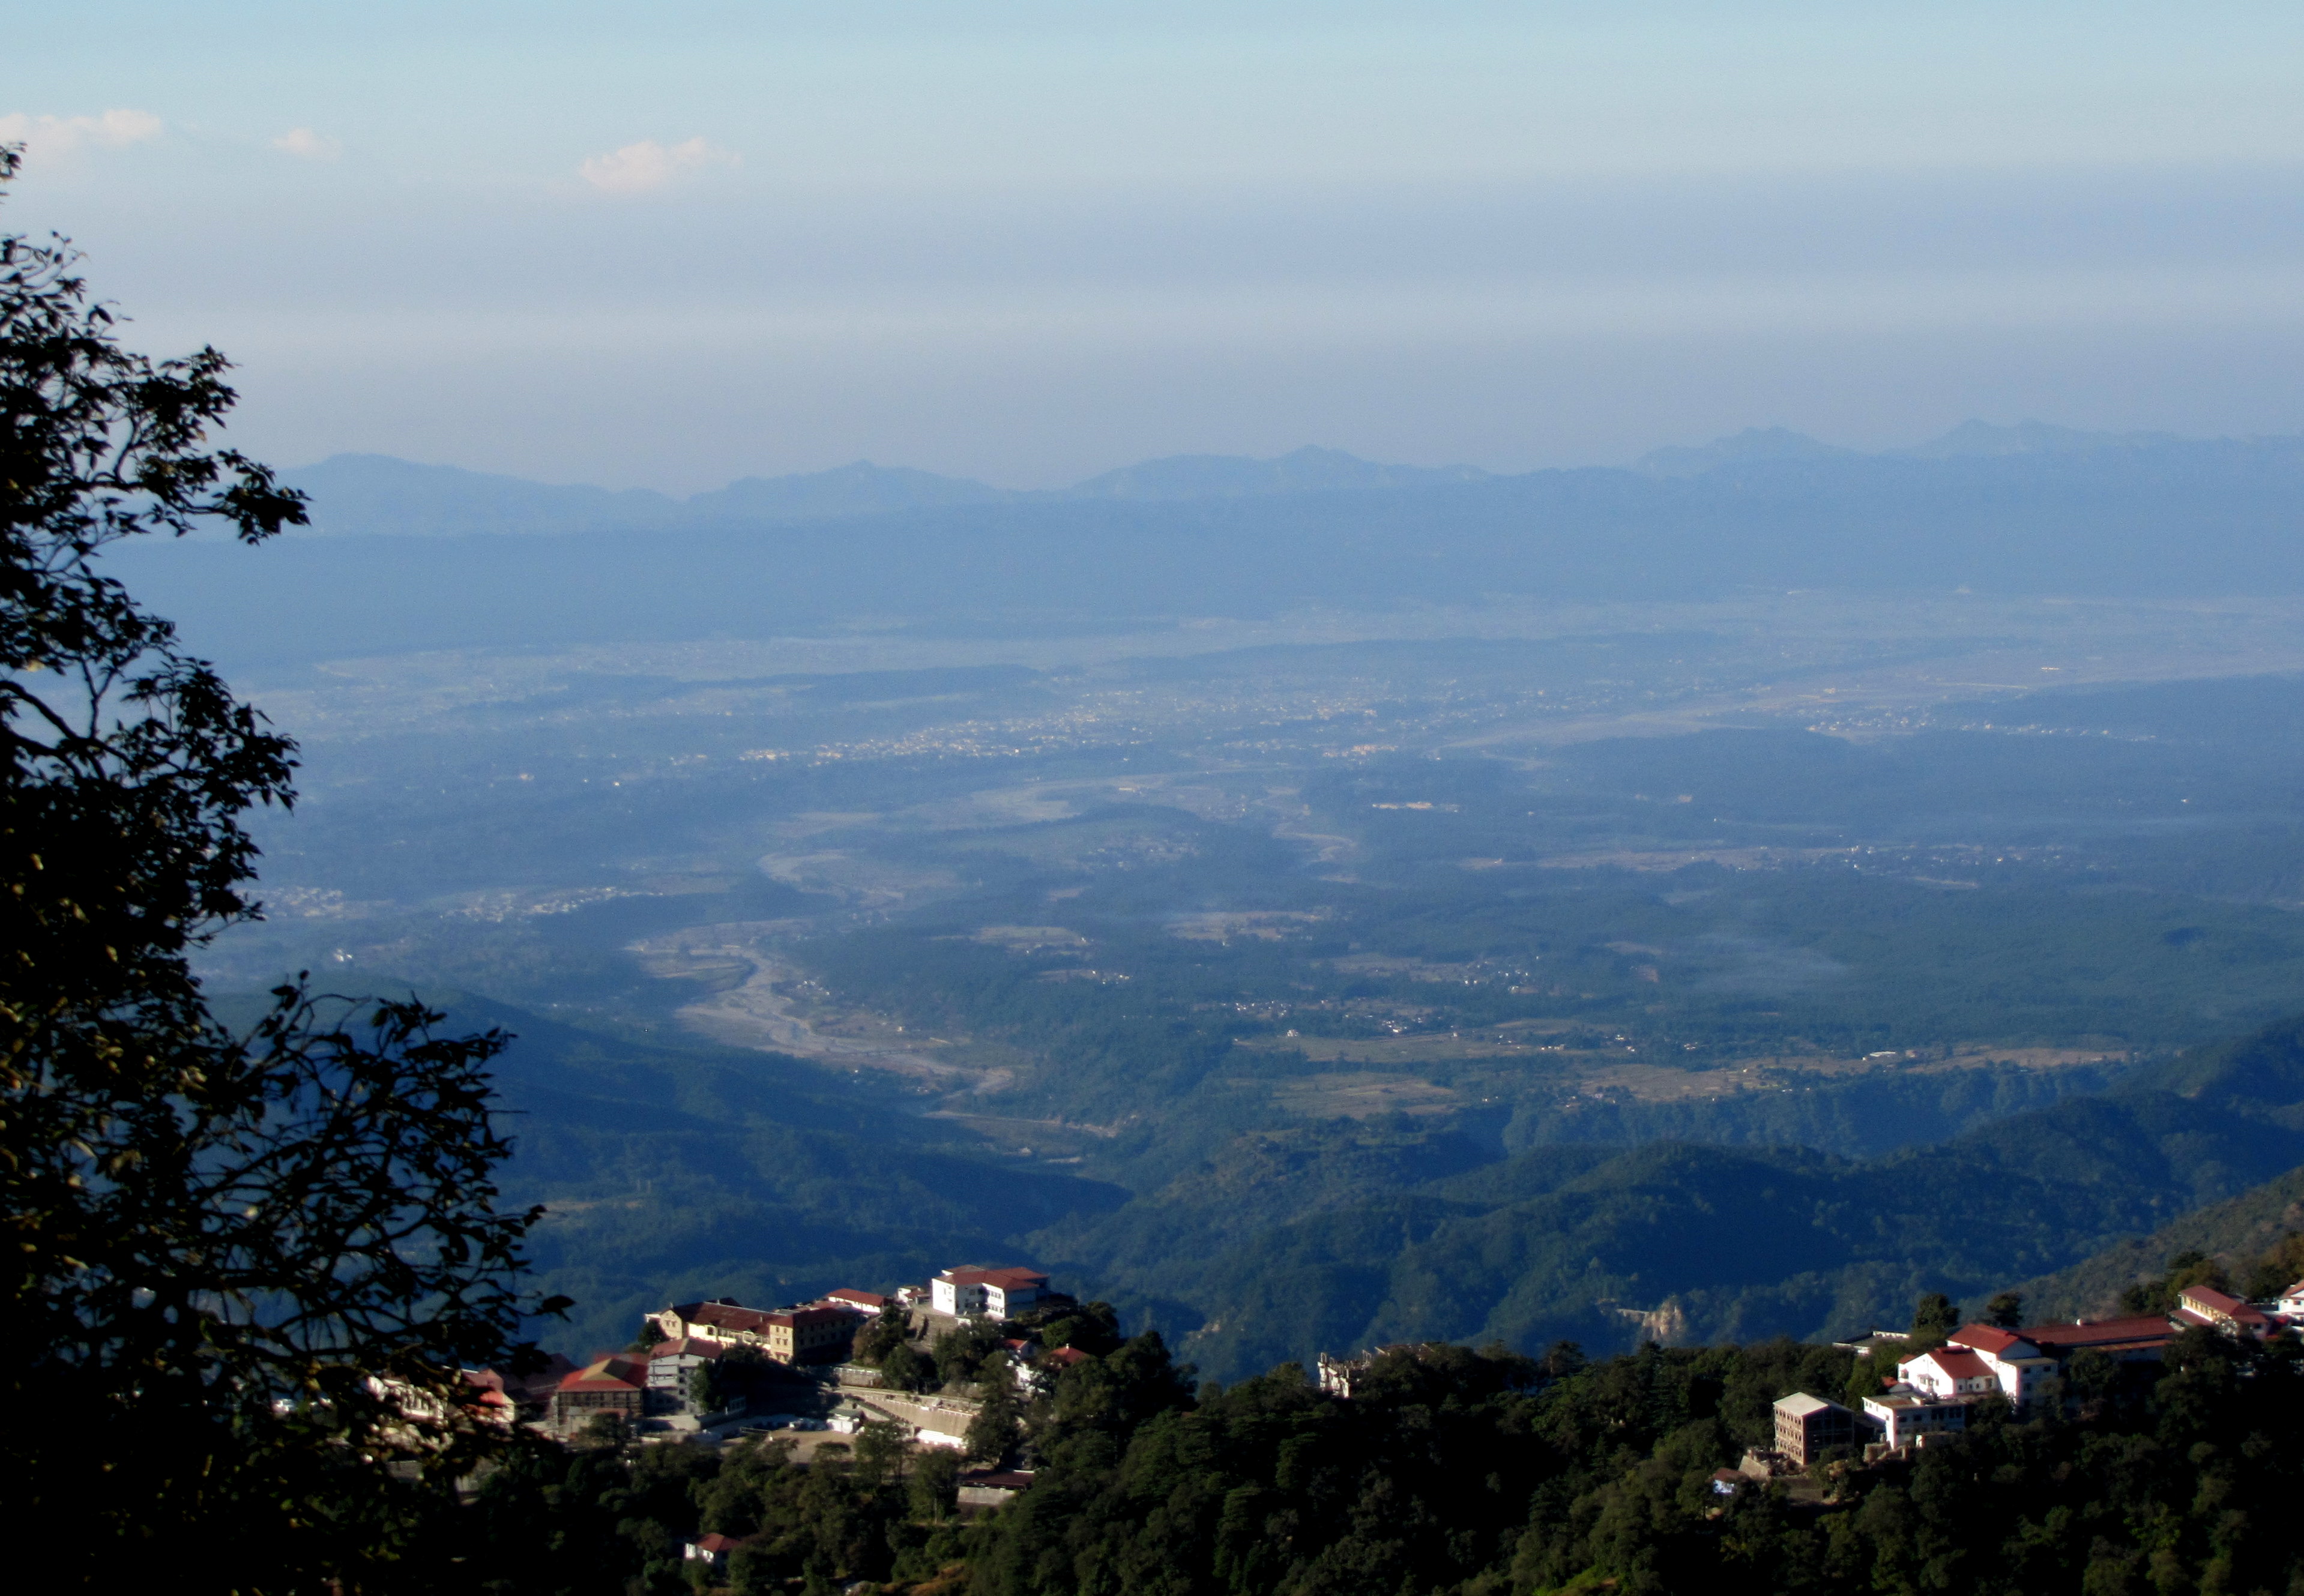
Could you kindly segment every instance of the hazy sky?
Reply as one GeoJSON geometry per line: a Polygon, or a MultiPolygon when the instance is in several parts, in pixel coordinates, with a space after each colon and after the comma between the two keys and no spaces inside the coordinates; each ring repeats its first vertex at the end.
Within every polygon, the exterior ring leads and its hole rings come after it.
{"type": "Polygon", "coordinates": [[[1612,460],[1753,425],[1785,424],[1858,446],[1911,442],[1970,416],[2198,433],[2304,432],[2304,14],[2291,4],[323,4],[76,2],[11,17],[0,72],[0,134],[32,146],[4,224],[72,233],[148,347],[217,343],[243,363],[241,444],[286,464],[359,449],[558,479],[687,489],[867,457],[1034,486],[1164,452],[1275,452],[1312,442],[1388,459],[1506,468],[1612,460]]]}

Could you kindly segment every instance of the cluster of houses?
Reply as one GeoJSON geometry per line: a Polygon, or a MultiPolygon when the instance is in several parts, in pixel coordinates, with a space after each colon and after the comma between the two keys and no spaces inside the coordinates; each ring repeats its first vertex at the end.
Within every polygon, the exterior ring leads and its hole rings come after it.
{"type": "MultiPolygon", "coordinates": [[[[1800,1469],[1832,1448],[1864,1447],[1868,1453],[1902,1455],[1939,1435],[1963,1431],[1974,1405],[1990,1398],[2004,1399],[2020,1413],[2044,1398],[2069,1359],[2084,1350],[2100,1354],[2119,1364],[2160,1359],[2164,1348],[2187,1329],[2210,1328],[2237,1338],[2257,1338],[2291,1326],[2304,1328],[2304,1281],[2298,1281],[2268,1310],[2203,1285],[2183,1289],[2172,1313],[2042,1324],[2014,1330],[1972,1322],[1955,1330],[1944,1345],[1902,1358],[1880,1395],[1865,1398],[1860,1413],[1808,1393],[1794,1393],[1775,1404],[1775,1457],[1800,1469]]],[[[1842,1343],[1865,1356],[1881,1355],[1906,1336],[1876,1330],[1859,1342],[1842,1343]]],[[[1745,1474],[1765,1474],[1771,1462],[1757,1454],[1747,1461],[1745,1474]]]]}
{"type": "MultiPolygon", "coordinates": [[[[637,1427],[646,1418],[689,1413],[694,1372],[741,1347],[778,1365],[820,1371],[846,1363],[858,1331],[886,1309],[919,1310],[955,1322],[967,1319],[1000,1322],[1055,1297],[1046,1274],[1027,1268],[965,1265],[942,1271],[932,1280],[885,1294],[844,1288],[804,1303],[769,1309],[748,1307],[729,1297],[678,1304],[644,1315],[646,1350],[599,1355],[580,1367],[555,1354],[541,1370],[521,1373],[493,1369],[474,1371],[467,1377],[499,1404],[557,1435],[568,1436],[601,1414],[613,1414],[637,1427]]],[[[1028,1361],[1063,1364],[1068,1348],[1041,1355],[1036,1342],[1006,1342],[1024,1385],[1028,1361]]]]}

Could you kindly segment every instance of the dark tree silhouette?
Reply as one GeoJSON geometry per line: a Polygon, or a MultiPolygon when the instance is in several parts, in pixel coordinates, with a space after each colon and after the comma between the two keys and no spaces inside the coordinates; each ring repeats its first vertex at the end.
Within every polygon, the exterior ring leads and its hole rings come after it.
{"type": "MultiPolygon", "coordinates": [[[[492,1124],[488,1062],[505,1037],[444,1038],[421,1004],[315,998],[299,983],[278,989],[260,1023],[235,1033],[211,1012],[189,957],[223,928],[257,916],[248,812],[291,801],[294,749],[100,567],[105,550],[124,539],[219,523],[251,545],[305,519],[301,499],[240,453],[202,447],[235,398],[215,350],[158,363],[121,347],[112,311],[89,298],[69,245],[0,237],[0,1190],[5,1190],[7,1455],[14,1512],[93,1582],[164,1566],[175,1588],[375,1588],[416,1572],[428,1504],[500,1440],[457,1366],[504,1356],[524,1307],[515,1291],[522,1237],[537,1214],[496,1212],[493,1171],[509,1149],[492,1124]]],[[[19,153],[0,147],[0,180],[14,175],[19,153]]]]}

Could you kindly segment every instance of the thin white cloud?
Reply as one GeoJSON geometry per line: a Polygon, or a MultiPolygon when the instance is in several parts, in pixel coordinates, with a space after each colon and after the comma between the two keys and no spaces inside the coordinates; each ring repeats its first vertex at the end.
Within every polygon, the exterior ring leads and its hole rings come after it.
{"type": "Polygon", "coordinates": [[[579,166],[580,176],[595,188],[607,193],[633,194],[654,190],[716,165],[739,165],[740,156],[698,137],[668,147],[650,139],[628,145],[606,155],[588,157],[579,166]]]}
{"type": "Polygon", "coordinates": [[[58,116],[19,112],[0,115],[0,143],[23,144],[28,157],[68,156],[89,148],[115,149],[157,138],[165,129],[161,118],[148,112],[116,107],[95,115],[58,116]]]}
{"type": "Polygon", "coordinates": [[[343,151],[340,139],[318,133],[311,128],[299,126],[270,141],[274,148],[302,159],[325,162],[337,159],[343,151]]]}

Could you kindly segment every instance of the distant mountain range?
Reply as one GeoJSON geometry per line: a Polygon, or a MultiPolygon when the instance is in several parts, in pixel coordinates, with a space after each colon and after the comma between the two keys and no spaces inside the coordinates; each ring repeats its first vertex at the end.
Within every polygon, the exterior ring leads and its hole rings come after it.
{"type": "Polygon", "coordinates": [[[1315,450],[1261,461],[1202,456],[1149,462],[1058,491],[1029,494],[874,465],[743,483],[692,498],[543,485],[370,457],[343,457],[288,477],[312,494],[320,535],[289,538],[256,553],[220,538],[117,549],[112,567],[227,665],[475,646],[560,647],[794,634],[855,621],[995,629],[1161,624],[1183,617],[1270,615],[1305,606],[1361,610],[1522,598],[1570,602],[1685,601],[1788,590],[2164,598],[2304,593],[2304,438],[2204,442],[1969,424],[1926,446],[1893,454],[1852,454],[1784,432],[1746,433],[1700,450],[1664,451],[1632,468],[1540,471],[1515,476],[1381,465],[1315,450]]]}
{"type": "MultiPolygon", "coordinates": [[[[1059,490],[1008,490],[970,479],[861,461],[818,472],[745,479],[682,500],[656,492],[547,484],[373,454],[343,454],[283,474],[284,482],[311,495],[314,532],[335,535],[439,536],[563,533],[602,529],[788,524],[966,505],[1027,505],[1087,501],[1154,502],[1439,487],[1473,483],[1523,481],[1576,473],[1543,472],[1501,477],[1472,466],[1413,467],[1369,461],[1340,451],[1308,447],[1272,459],[1215,455],[1169,456],[1113,470],[1059,490]]],[[[1872,460],[1979,460],[2186,446],[2173,435],[2091,433],[2029,421],[2011,427],[1970,421],[1927,443],[1876,456],[1834,446],[1785,428],[1750,429],[1699,447],[1668,447],[1650,452],[1628,469],[1638,476],[1683,477],[1760,467],[1872,460]]]]}
{"type": "Polygon", "coordinates": [[[480,534],[531,534],[739,523],[779,525],[954,506],[1106,500],[1144,502],[1431,486],[1483,480],[1490,474],[1470,466],[1424,468],[1374,463],[1341,452],[1308,447],[1272,460],[1193,454],[1146,461],[1054,491],[1004,490],[973,480],[860,461],[828,470],[767,478],[749,477],[682,501],[655,492],[551,485],[371,454],[343,454],[282,476],[313,500],[315,533],[343,535],[453,536],[480,534]]]}

